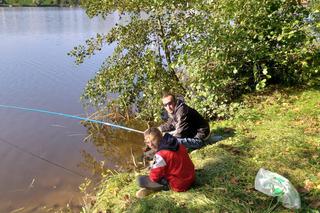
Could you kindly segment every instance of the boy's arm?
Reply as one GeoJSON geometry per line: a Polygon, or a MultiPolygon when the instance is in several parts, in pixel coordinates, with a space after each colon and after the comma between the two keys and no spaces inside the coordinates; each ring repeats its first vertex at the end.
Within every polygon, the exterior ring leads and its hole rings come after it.
{"type": "Polygon", "coordinates": [[[156,155],[155,153],[155,159],[153,165],[152,164],[149,176],[152,181],[157,182],[161,180],[165,175],[166,166],[167,166],[166,162],[162,156],[157,153],[156,155]]]}

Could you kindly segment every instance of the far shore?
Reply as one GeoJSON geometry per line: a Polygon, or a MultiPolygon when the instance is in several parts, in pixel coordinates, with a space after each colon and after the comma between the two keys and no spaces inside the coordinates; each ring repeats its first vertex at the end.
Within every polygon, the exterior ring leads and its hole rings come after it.
{"type": "Polygon", "coordinates": [[[60,8],[65,7],[80,7],[80,5],[38,5],[40,6],[34,5],[14,5],[4,4],[0,4],[0,7],[62,7],[60,8]]]}

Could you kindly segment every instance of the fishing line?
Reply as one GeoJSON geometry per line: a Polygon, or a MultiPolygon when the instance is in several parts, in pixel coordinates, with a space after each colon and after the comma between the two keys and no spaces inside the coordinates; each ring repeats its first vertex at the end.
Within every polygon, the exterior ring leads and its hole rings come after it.
{"type": "Polygon", "coordinates": [[[27,111],[43,113],[51,115],[56,115],[71,118],[86,121],[105,125],[126,130],[143,134],[143,131],[138,130],[110,123],[98,120],[91,119],[74,115],[57,112],[49,111],[40,109],[30,108],[21,107],[10,105],[1,105],[0,103],[0,107],[5,108],[11,109],[15,109],[27,111]]]}
{"type": "Polygon", "coordinates": [[[85,176],[75,171],[65,167],[61,165],[46,159],[25,149],[20,147],[5,140],[1,138],[0,137],[0,142],[8,145],[24,153],[32,156],[36,158],[46,162],[52,165],[62,169],[68,172],[81,177],[84,178],[85,178],[85,176]]]}
{"type": "MultiPolygon", "coordinates": [[[[43,113],[51,115],[55,115],[60,116],[71,118],[86,121],[96,123],[110,126],[116,128],[118,128],[126,130],[143,134],[143,132],[138,130],[118,125],[106,122],[101,121],[73,115],[57,112],[50,111],[39,109],[31,108],[21,107],[10,105],[1,105],[0,103],[0,107],[10,109],[14,109],[27,111],[43,113]]],[[[0,142],[8,145],[22,152],[30,155],[43,161],[60,168],[73,174],[84,178],[86,177],[77,172],[67,168],[61,165],[46,159],[36,154],[9,142],[5,140],[0,138],[0,142]]]]}

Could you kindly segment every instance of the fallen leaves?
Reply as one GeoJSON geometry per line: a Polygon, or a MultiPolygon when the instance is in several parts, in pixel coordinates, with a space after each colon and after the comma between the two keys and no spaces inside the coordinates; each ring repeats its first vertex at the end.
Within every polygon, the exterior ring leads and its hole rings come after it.
{"type": "Polygon", "coordinates": [[[310,191],[307,189],[302,186],[298,186],[297,189],[298,192],[302,194],[306,194],[310,191]]]}
{"type": "Polygon", "coordinates": [[[320,199],[316,199],[318,200],[315,200],[310,203],[310,207],[315,209],[319,209],[320,207],[320,199]]]}
{"type": "Polygon", "coordinates": [[[230,145],[224,144],[219,144],[218,147],[223,149],[234,155],[238,155],[243,154],[241,150],[239,149],[241,148],[234,147],[230,145]]]}
{"type": "Polygon", "coordinates": [[[238,185],[239,181],[240,180],[236,177],[231,177],[230,182],[230,183],[234,185],[238,185]]]}
{"type": "Polygon", "coordinates": [[[256,121],[255,124],[256,125],[261,125],[263,122],[259,120],[260,121],[256,121]]]}
{"type": "Polygon", "coordinates": [[[307,127],[309,128],[305,128],[304,131],[305,134],[320,134],[320,128],[318,127],[307,127]]]}
{"type": "Polygon", "coordinates": [[[320,134],[320,124],[319,119],[312,117],[302,117],[295,119],[292,123],[293,125],[298,127],[300,126],[304,128],[304,133],[307,134],[320,134]]]}
{"type": "Polygon", "coordinates": [[[311,191],[315,186],[315,185],[312,181],[308,180],[305,180],[304,183],[304,188],[308,190],[309,191],[311,191]]]}
{"type": "Polygon", "coordinates": [[[223,132],[229,134],[230,133],[234,133],[235,129],[231,128],[225,128],[224,127],[223,132]]]}
{"type": "Polygon", "coordinates": [[[292,111],[297,112],[301,111],[299,110],[301,109],[297,107],[293,109],[292,110],[292,111]]]}

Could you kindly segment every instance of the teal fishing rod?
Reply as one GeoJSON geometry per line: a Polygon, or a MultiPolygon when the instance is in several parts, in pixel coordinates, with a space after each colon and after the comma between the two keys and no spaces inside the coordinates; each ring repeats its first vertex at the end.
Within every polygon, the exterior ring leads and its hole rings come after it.
{"type": "Polygon", "coordinates": [[[102,121],[98,120],[91,119],[74,115],[57,112],[50,111],[39,109],[22,107],[10,105],[4,105],[0,104],[0,106],[1,108],[14,109],[27,111],[43,113],[51,115],[63,116],[64,117],[76,119],[100,124],[110,126],[116,128],[124,129],[125,130],[134,132],[138,133],[143,134],[143,131],[138,130],[115,124],[102,121]]]}

